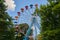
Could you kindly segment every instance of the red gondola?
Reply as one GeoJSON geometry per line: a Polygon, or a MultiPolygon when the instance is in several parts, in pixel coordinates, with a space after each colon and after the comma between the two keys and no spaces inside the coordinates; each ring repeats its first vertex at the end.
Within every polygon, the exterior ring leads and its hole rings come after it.
{"type": "Polygon", "coordinates": [[[28,6],[25,6],[26,10],[28,10],[28,6]]]}
{"type": "Polygon", "coordinates": [[[15,16],[16,20],[18,19],[18,16],[15,16]]]}
{"type": "Polygon", "coordinates": [[[35,4],[35,7],[38,7],[38,4],[35,4]]]}
{"type": "Polygon", "coordinates": [[[24,8],[21,8],[21,12],[24,12],[24,8]]]}

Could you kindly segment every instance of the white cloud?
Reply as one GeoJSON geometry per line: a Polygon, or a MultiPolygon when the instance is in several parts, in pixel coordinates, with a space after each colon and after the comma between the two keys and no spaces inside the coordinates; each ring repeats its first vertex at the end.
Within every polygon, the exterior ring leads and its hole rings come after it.
{"type": "Polygon", "coordinates": [[[7,9],[10,10],[14,11],[16,6],[14,3],[15,3],[14,0],[5,0],[5,3],[4,3],[7,7],[8,5],[7,9]]]}

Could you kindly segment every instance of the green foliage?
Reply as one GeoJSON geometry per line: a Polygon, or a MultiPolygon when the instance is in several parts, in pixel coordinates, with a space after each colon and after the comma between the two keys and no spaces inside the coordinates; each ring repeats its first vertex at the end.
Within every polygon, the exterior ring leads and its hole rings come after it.
{"type": "Polygon", "coordinates": [[[41,32],[42,40],[60,40],[60,0],[48,0],[49,3],[46,5],[41,5],[40,8],[38,15],[40,15],[41,21],[41,32]]]}
{"type": "Polygon", "coordinates": [[[18,33],[17,37],[16,35],[16,40],[23,40],[26,33],[29,27],[29,25],[25,23],[21,24],[19,24],[18,30],[20,30],[18,33]]]}
{"type": "Polygon", "coordinates": [[[29,25],[25,23],[19,25],[20,29],[24,32],[25,35],[29,27],[29,25]]]}
{"type": "Polygon", "coordinates": [[[4,0],[0,0],[0,40],[14,40],[14,33],[13,24],[11,18],[6,11],[6,6],[4,4],[4,0]]]}

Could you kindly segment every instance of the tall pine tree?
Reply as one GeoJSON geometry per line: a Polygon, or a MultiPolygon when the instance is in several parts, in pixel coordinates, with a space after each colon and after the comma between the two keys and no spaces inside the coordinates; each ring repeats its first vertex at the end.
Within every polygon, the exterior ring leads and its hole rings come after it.
{"type": "Polygon", "coordinates": [[[12,22],[11,18],[6,11],[6,7],[8,7],[4,5],[5,0],[4,2],[4,0],[0,0],[0,40],[13,40],[14,32],[12,28],[8,28],[11,27],[12,27],[12,22]]]}
{"type": "Polygon", "coordinates": [[[40,35],[42,38],[42,40],[60,40],[60,0],[47,0],[48,2],[48,4],[46,5],[41,5],[40,8],[38,15],[40,15],[41,21],[41,35],[40,35]]]}

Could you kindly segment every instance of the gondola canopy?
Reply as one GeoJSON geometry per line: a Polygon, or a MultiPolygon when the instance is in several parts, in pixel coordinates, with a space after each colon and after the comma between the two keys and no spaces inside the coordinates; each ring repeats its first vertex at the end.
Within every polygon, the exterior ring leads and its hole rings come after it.
{"type": "Polygon", "coordinates": [[[20,16],[20,12],[17,12],[18,16],[20,16]]]}
{"type": "Polygon", "coordinates": [[[16,21],[18,18],[18,16],[15,16],[16,21]]]}
{"type": "Polygon", "coordinates": [[[28,6],[25,6],[26,10],[28,10],[28,6]]]}
{"type": "Polygon", "coordinates": [[[38,4],[35,4],[36,9],[38,6],[38,4]]]}
{"type": "Polygon", "coordinates": [[[33,5],[31,3],[30,8],[33,8],[33,5]]]}
{"type": "Polygon", "coordinates": [[[21,12],[24,12],[24,8],[21,8],[21,12]]]}

